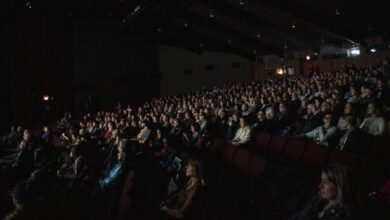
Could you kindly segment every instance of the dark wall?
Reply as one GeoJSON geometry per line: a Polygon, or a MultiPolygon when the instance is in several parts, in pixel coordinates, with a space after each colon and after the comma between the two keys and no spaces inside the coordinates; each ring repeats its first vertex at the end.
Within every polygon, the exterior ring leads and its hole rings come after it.
{"type": "Polygon", "coordinates": [[[7,119],[1,119],[7,124],[23,124],[27,126],[34,124],[42,124],[57,118],[62,110],[71,108],[73,100],[72,89],[72,84],[73,78],[71,70],[72,61],[71,38],[71,29],[70,22],[62,18],[50,19],[32,14],[25,13],[25,14],[13,17],[9,21],[5,26],[6,30],[5,35],[6,40],[2,41],[7,49],[2,61],[7,63],[1,68],[2,82],[5,89],[3,95],[4,105],[7,110],[7,119]],[[43,102],[42,95],[50,95],[51,99],[49,102],[43,102]]]}
{"type": "Polygon", "coordinates": [[[123,103],[140,103],[152,97],[159,95],[159,78],[156,77],[158,69],[158,51],[157,47],[141,39],[119,33],[121,29],[120,23],[108,22],[97,23],[85,22],[73,23],[73,66],[75,93],[74,100],[76,112],[84,111],[84,104],[88,96],[92,96],[101,109],[112,109],[119,101],[123,103]]]}

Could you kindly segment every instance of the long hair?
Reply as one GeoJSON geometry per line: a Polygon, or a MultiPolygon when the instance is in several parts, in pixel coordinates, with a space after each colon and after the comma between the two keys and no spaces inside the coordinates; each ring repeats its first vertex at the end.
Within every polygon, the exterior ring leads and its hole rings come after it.
{"type": "Polygon", "coordinates": [[[201,185],[205,185],[206,184],[205,179],[204,177],[202,167],[203,169],[201,162],[195,159],[189,159],[188,164],[188,165],[192,165],[194,174],[193,174],[192,178],[196,179],[194,180],[201,185]]]}
{"type": "Polygon", "coordinates": [[[341,205],[347,205],[356,204],[360,203],[359,193],[358,192],[358,184],[357,179],[351,167],[339,164],[330,165],[324,169],[322,171],[333,184],[335,184],[337,191],[336,205],[340,204],[341,205]]]}

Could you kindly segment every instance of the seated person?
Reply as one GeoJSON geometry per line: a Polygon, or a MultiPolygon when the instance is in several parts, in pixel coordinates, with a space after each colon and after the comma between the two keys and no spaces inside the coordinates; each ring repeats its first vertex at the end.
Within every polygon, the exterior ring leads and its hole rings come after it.
{"type": "Polygon", "coordinates": [[[294,215],[290,220],[304,220],[309,219],[332,220],[345,220],[360,219],[357,214],[358,196],[356,180],[352,169],[343,165],[330,165],[321,172],[321,182],[319,186],[319,195],[314,198],[302,211],[294,215]]]}
{"type": "Polygon", "coordinates": [[[242,117],[241,116],[239,123],[240,127],[237,131],[234,138],[231,141],[232,144],[237,145],[242,145],[248,143],[251,139],[251,129],[247,122],[246,118],[242,117]]]}
{"type": "Polygon", "coordinates": [[[121,181],[122,182],[123,177],[126,172],[126,167],[127,169],[125,162],[126,162],[126,158],[130,156],[131,155],[126,155],[126,153],[129,149],[128,142],[128,140],[124,139],[122,139],[119,144],[117,150],[118,150],[117,157],[116,161],[112,162],[108,167],[103,178],[99,181],[100,189],[105,190],[108,188],[112,188],[119,187],[121,181]]]}
{"type": "Polygon", "coordinates": [[[323,118],[323,125],[316,128],[309,132],[294,136],[300,138],[308,138],[322,145],[328,146],[331,145],[332,138],[335,136],[337,129],[335,126],[332,126],[332,115],[330,112],[326,112],[323,118]]]}
{"type": "Polygon", "coordinates": [[[50,219],[49,213],[49,209],[46,203],[42,200],[33,200],[28,184],[25,182],[19,182],[14,188],[12,192],[12,200],[15,206],[15,210],[8,214],[4,219],[5,220],[46,220],[50,219]]]}
{"type": "MultiPolygon", "coordinates": [[[[346,103],[344,107],[344,115],[346,116],[350,115],[351,116],[356,116],[355,108],[354,107],[352,103],[346,103]]],[[[341,130],[346,129],[346,124],[345,117],[340,117],[338,122],[337,124],[337,128],[341,130]]],[[[357,124],[360,125],[360,119],[356,117],[354,118],[357,120],[357,124]]]]}
{"type": "Polygon", "coordinates": [[[375,104],[374,103],[370,103],[367,107],[367,114],[360,126],[360,127],[368,133],[374,136],[376,136],[383,135],[385,131],[385,120],[383,117],[377,116],[379,110],[375,104]]]}
{"type": "Polygon", "coordinates": [[[259,110],[261,111],[258,111],[257,115],[257,119],[251,127],[251,129],[258,130],[256,131],[260,131],[264,130],[264,129],[266,125],[266,121],[265,114],[263,110],[259,110]]]}
{"type": "Polygon", "coordinates": [[[196,202],[199,195],[201,186],[205,183],[201,175],[201,168],[199,162],[190,158],[186,167],[185,174],[188,180],[185,186],[176,193],[173,194],[166,200],[160,203],[160,210],[167,215],[172,218],[181,219],[200,219],[197,216],[199,210],[197,210],[197,204],[196,202]]]}
{"type": "Polygon", "coordinates": [[[70,155],[70,161],[71,161],[70,165],[65,164],[56,172],[59,177],[71,180],[75,179],[80,178],[85,174],[86,168],[86,164],[84,156],[82,152],[82,148],[85,146],[80,145],[76,145],[71,148],[70,155]]]}
{"type": "Polygon", "coordinates": [[[351,152],[362,153],[367,152],[365,151],[368,150],[363,148],[368,145],[367,144],[368,138],[365,132],[361,129],[357,127],[357,120],[355,116],[347,115],[343,117],[344,122],[345,120],[344,127],[340,131],[343,133],[336,147],[336,149],[343,150],[351,152]]]}
{"type": "Polygon", "coordinates": [[[184,144],[188,147],[194,147],[192,146],[200,147],[200,140],[199,140],[201,137],[199,133],[200,127],[198,124],[195,124],[191,125],[191,134],[190,136],[185,133],[183,133],[184,140],[184,144]]]}

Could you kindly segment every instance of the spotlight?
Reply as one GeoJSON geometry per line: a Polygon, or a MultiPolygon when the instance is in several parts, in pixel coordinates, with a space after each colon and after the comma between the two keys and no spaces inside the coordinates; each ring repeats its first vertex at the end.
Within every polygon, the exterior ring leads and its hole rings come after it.
{"type": "Polygon", "coordinates": [[[244,0],[240,0],[239,3],[242,7],[245,3],[245,1],[244,0]]]}
{"type": "Polygon", "coordinates": [[[51,98],[47,95],[43,95],[42,100],[46,102],[50,100],[48,99],[51,98]]]}
{"type": "Polygon", "coordinates": [[[162,32],[162,29],[161,28],[157,28],[158,33],[159,32],[162,32]]]}
{"type": "Polygon", "coordinates": [[[291,28],[295,29],[296,27],[295,20],[293,19],[291,24],[291,28]]]}
{"type": "Polygon", "coordinates": [[[377,51],[376,48],[371,48],[370,51],[371,53],[375,53],[377,51]]]}
{"type": "Polygon", "coordinates": [[[188,24],[186,23],[184,23],[184,27],[188,27],[188,24]]]}
{"type": "Polygon", "coordinates": [[[306,60],[310,60],[311,59],[310,55],[307,55],[306,58],[306,60]]]}
{"type": "Polygon", "coordinates": [[[259,38],[261,37],[261,34],[258,32],[257,31],[256,37],[259,38]]]}

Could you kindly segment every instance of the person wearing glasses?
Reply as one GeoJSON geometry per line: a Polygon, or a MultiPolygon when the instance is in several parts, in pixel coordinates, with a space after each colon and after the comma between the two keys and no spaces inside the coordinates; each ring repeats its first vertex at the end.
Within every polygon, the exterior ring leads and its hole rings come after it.
{"type": "Polygon", "coordinates": [[[323,125],[320,126],[306,133],[301,134],[294,136],[297,138],[306,138],[311,139],[315,142],[322,145],[326,146],[330,146],[332,142],[332,141],[335,136],[337,129],[336,127],[332,125],[332,113],[328,112],[327,111],[324,115],[323,120],[323,125]]]}

